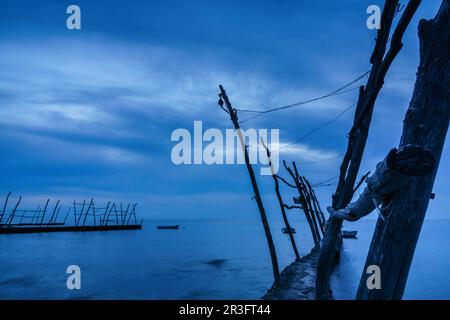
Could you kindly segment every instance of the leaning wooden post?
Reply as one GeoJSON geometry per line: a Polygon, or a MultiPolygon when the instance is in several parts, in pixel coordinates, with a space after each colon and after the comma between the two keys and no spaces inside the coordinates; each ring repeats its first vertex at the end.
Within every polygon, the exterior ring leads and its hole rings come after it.
{"type": "Polygon", "coordinates": [[[130,203],[128,203],[125,213],[123,217],[123,225],[125,225],[127,220],[126,217],[127,219],[128,212],[130,207],[130,203]]]}
{"type": "Polygon", "coordinates": [[[326,231],[326,220],[321,208],[319,201],[317,198],[315,191],[308,180],[304,177],[304,179],[310,191],[313,201],[314,204],[318,211],[318,215],[322,224],[323,234],[324,235],[326,231]]]}
{"type": "Polygon", "coordinates": [[[271,154],[269,149],[265,144],[261,137],[261,143],[266,150],[266,152],[271,170],[271,171],[275,186],[275,190],[280,207],[283,219],[286,229],[288,235],[294,252],[295,256],[297,260],[300,260],[300,255],[297,248],[294,237],[293,232],[294,234],[293,228],[290,226],[285,209],[282,197],[279,188],[279,183],[278,178],[273,168],[271,158],[271,154]]]}
{"type": "Polygon", "coordinates": [[[84,216],[83,225],[84,226],[85,226],[86,220],[89,213],[89,211],[91,207],[92,206],[94,205],[93,201],[94,201],[92,197],[90,201],[90,202],[84,216]]]}
{"type": "MultiPolygon", "coordinates": [[[[119,225],[119,218],[117,210],[117,209],[116,205],[114,208],[116,219],[116,225],[119,225]]],[[[122,205],[120,207],[121,209],[119,210],[122,210],[122,205]]]]}
{"type": "Polygon", "coordinates": [[[315,215],[319,224],[322,235],[324,235],[325,231],[325,221],[323,217],[320,212],[317,199],[316,198],[312,187],[308,180],[307,181],[306,177],[302,177],[304,183],[307,188],[307,191],[311,201],[315,215]]]}
{"type": "Polygon", "coordinates": [[[133,212],[135,224],[137,224],[136,209],[137,203],[135,203],[133,207],[133,212]]]}
{"type": "Polygon", "coordinates": [[[418,145],[430,150],[436,160],[436,168],[427,176],[414,178],[409,184],[395,195],[387,212],[387,218],[385,222],[379,219],[373,237],[357,293],[356,299],[402,299],[410,267],[431,194],[446,136],[449,124],[450,114],[450,79],[449,75],[450,65],[448,54],[450,50],[450,0],[444,0],[436,17],[430,21],[422,20],[419,24],[420,54],[420,63],[413,95],[405,117],[400,147],[411,144],[418,145]],[[381,290],[368,289],[366,284],[367,276],[366,271],[368,265],[376,265],[380,267],[381,275],[381,290]]]}
{"type": "Polygon", "coordinates": [[[55,216],[54,221],[53,223],[57,223],[57,221],[59,214],[61,210],[61,207],[59,207],[57,211],[55,216]]]}
{"type": "Polygon", "coordinates": [[[40,211],[40,206],[38,206],[34,212],[31,220],[31,224],[33,224],[36,218],[36,222],[38,218],[38,214],[40,211]]]}
{"type": "Polygon", "coordinates": [[[28,210],[24,210],[24,211],[20,219],[18,224],[20,225],[22,222],[27,213],[28,210]]]}
{"type": "Polygon", "coordinates": [[[41,226],[43,223],[46,212],[50,199],[48,199],[44,208],[41,219],[40,224],[41,226]]]}
{"type": "Polygon", "coordinates": [[[130,220],[132,215],[134,215],[134,218],[135,224],[137,223],[136,220],[135,207],[136,209],[137,203],[135,203],[134,205],[133,203],[132,209],[130,213],[126,224],[129,225],[130,220]]]}
{"type": "MultiPolygon", "coordinates": [[[[383,10],[381,21],[381,28],[378,32],[374,50],[370,59],[372,67],[366,86],[361,86],[355,113],[354,123],[349,133],[347,149],[340,168],[340,175],[338,185],[333,196],[332,207],[337,210],[343,208],[351,201],[355,184],[367,141],[375,102],[384,83],[384,79],[392,63],[403,46],[402,39],[405,31],[422,0],[410,0],[407,5],[391,37],[389,49],[386,54],[387,44],[389,40],[390,32],[398,6],[399,0],[386,0],[383,10]]],[[[327,229],[322,242],[322,247],[318,259],[316,277],[315,299],[332,299],[332,291],[329,283],[332,270],[340,249],[342,220],[338,218],[330,218],[327,223],[327,229]]]]}
{"type": "Polygon", "coordinates": [[[69,215],[71,208],[69,207],[66,215],[63,221],[64,226],[69,215]]]}
{"type": "Polygon", "coordinates": [[[57,212],[58,206],[60,202],[60,200],[58,200],[55,206],[51,216],[47,224],[47,227],[51,222],[52,224],[52,221],[54,217],[56,212],[57,212]]]}
{"type": "Polygon", "coordinates": [[[111,213],[114,208],[115,210],[115,204],[114,201],[106,217],[104,224],[105,226],[108,225],[109,221],[109,218],[111,213]]]}
{"type": "Polygon", "coordinates": [[[248,151],[245,142],[243,135],[238,122],[237,112],[232,106],[224,89],[222,85],[220,85],[219,104],[229,115],[232,122],[239,138],[246,165],[250,178],[253,190],[255,194],[255,199],[257,203],[261,218],[267,240],[271,258],[274,280],[275,285],[279,285],[280,277],[278,264],[275,247],[273,241],[269,225],[258,187],[253,169],[250,163],[248,151]],[[223,107],[224,102],[227,109],[223,107]]]}
{"type": "Polygon", "coordinates": [[[5,201],[2,212],[0,218],[0,225],[1,223],[5,213],[8,201],[11,194],[11,192],[9,192],[5,200],[5,201]]]}
{"type": "Polygon", "coordinates": [[[95,204],[93,204],[92,209],[92,213],[94,222],[94,226],[96,226],[96,217],[95,204]]]}
{"type": "Polygon", "coordinates": [[[84,199],[82,204],[81,211],[78,216],[78,220],[77,218],[76,207],[76,203],[74,200],[74,215],[76,222],[76,226],[78,226],[81,221],[81,220],[83,213],[86,202],[86,200],[84,199]]]}
{"type": "Polygon", "coordinates": [[[283,161],[283,164],[285,168],[288,172],[294,181],[299,194],[299,201],[302,209],[304,213],[311,231],[311,234],[316,248],[320,247],[319,239],[318,239],[308,210],[304,195],[303,194],[302,187],[296,176],[290,167],[287,166],[285,161],[283,161]]]}
{"type": "Polygon", "coordinates": [[[326,229],[326,220],[321,208],[319,201],[317,197],[314,189],[311,185],[307,179],[306,182],[308,186],[310,189],[313,200],[318,211],[318,215],[320,218],[321,223],[322,225],[323,235],[325,235],[326,229]]]}
{"type": "Polygon", "coordinates": [[[107,204],[106,209],[105,207],[105,211],[103,215],[103,219],[101,219],[100,223],[101,225],[105,225],[105,221],[108,210],[110,205],[110,200],[107,204]]]}
{"type": "MultiPolygon", "coordinates": [[[[311,201],[311,196],[302,176],[298,176],[298,178],[302,186],[302,189],[304,193],[306,203],[312,219],[313,223],[319,242],[320,243],[321,238],[321,234],[319,230],[320,223],[317,216],[311,201]]],[[[294,164],[294,168],[298,175],[298,173],[296,169],[295,162],[294,164]]]]}
{"type": "Polygon", "coordinates": [[[292,162],[296,179],[298,181],[299,185],[299,190],[301,197],[303,201],[302,206],[307,213],[310,218],[312,223],[313,231],[315,234],[317,241],[317,247],[320,247],[320,242],[321,238],[317,224],[311,204],[310,200],[308,197],[308,192],[304,183],[303,182],[302,177],[300,176],[295,162],[294,161],[292,162]]]}
{"type": "Polygon", "coordinates": [[[121,201],[120,203],[120,219],[123,225],[123,206],[121,201]]]}
{"type": "Polygon", "coordinates": [[[15,206],[12,212],[9,217],[7,225],[11,224],[14,218],[15,213],[21,201],[22,197],[20,196],[18,201],[15,206]]]}

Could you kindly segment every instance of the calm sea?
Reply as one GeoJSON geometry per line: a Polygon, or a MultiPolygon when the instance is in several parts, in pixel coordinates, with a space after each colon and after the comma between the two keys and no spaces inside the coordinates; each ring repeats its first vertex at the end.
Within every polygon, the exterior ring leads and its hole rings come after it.
{"type": "MultiPolygon", "coordinates": [[[[59,233],[16,235],[0,235],[0,298],[5,299],[259,299],[272,284],[271,267],[263,231],[259,221],[159,221],[146,220],[141,231],[118,231],[83,233],[59,233]],[[66,268],[70,265],[78,265],[81,269],[81,290],[68,290],[66,286],[66,268]],[[156,230],[156,224],[181,224],[180,230],[156,230]]],[[[450,220],[425,221],[411,270],[405,297],[409,299],[450,299],[450,220]]],[[[361,273],[375,221],[367,220],[348,225],[348,229],[355,229],[359,231],[357,240],[346,240],[341,263],[333,280],[336,297],[342,299],[353,298],[361,273]]],[[[281,267],[288,265],[294,259],[287,236],[281,233],[282,224],[276,222],[272,227],[281,267]]],[[[299,220],[293,223],[297,230],[297,241],[302,255],[306,254],[313,245],[303,221],[299,220]]]]}

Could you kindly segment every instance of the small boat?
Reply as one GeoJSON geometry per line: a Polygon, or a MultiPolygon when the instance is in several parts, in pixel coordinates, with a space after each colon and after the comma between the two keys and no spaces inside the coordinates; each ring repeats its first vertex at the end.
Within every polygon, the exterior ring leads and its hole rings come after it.
{"type": "Polygon", "coordinates": [[[347,231],[343,230],[342,233],[342,237],[345,238],[356,238],[357,232],[358,231],[347,231]]]}
{"type": "Polygon", "coordinates": [[[177,230],[179,229],[179,225],[157,225],[157,229],[161,229],[159,230],[164,229],[177,230]]]}
{"type": "Polygon", "coordinates": [[[295,228],[290,227],[292,228],[288,229],[290,228],[282,228],[282,230],[281,231],[286,234],[295,234],[296,232],[295,228]]]}

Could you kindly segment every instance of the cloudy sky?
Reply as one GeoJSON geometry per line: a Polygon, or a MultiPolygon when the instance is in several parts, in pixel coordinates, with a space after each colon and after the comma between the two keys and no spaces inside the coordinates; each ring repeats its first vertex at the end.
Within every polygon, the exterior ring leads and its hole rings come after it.
{"type": "MultiPolygon", "coordinates": [[[[256,219],[258,215],[245,165],[174,165],[171,160],[171,133],[178,128],[193,130],[193,121],[203,121],[203,128],[231,129],[229,117],[217,107],[218,84],[223,84],[236,107],[258,109],[279,106],[320,96],[344,85],[370,69],[369,59],[376,32],[366,28],[366,8],[372,4],[383,5],[383,1],[367,0],[325,1],[136,1],[30,1],[2,1],[0,8],[0,144],[1,164],[0,192],[3,198],[12,190],[14,198],[23,195],[24,207],[32,207],[48,198],[61,199],[66,206],[72,201],[94,197],[100,206],[107,201],[138,202],[139,215],[155,219],[256,219]],[[66,7],[74,3],[81,7],[81,30],[67,30],[66,25],[66,7]]],[[[405,35],[404,47],[390,70],[377,104],[361,173],[371,170],[400,139],[403,117],[412,94],[418,62],[417,25],[419,18],[432,18],[441,1],[427,0],[422,5],[405,35]]],[[[352,119],[352,109],[328,125],[282,151],[280,158],[298,161],[301,173],[316,183],[335,177],[352,119]]],[[[288,144],[327,122],[356,101],[357,91],[352,91],[307,105],[263,116],[245,123],[244,128],[280,129],[281,144],[288,144]]],[[[450,199],[449,170],[446,165],[450,156],[447,142],[435,187],[436,199],[431,203],[428,218],[448,218],[450,199]]],[[[265,203],[271,218],[279,217],[271,177],[258,176],[265,203]]],[[[330,184],[317,189],[323,208],[329,203],[335,180],[331,179],[330,184]]],[[[241,113],[241,120],[252,115],[241,113]]]]}

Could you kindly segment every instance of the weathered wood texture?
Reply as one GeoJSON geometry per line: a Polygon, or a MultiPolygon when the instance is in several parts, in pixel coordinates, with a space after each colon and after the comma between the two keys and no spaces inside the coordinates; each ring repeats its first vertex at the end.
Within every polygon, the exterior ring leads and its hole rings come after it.
{"type": "Polygon", "coordinates": [[[313,229],[317,239],[318,243],[318,247],[320,247],[320,243],[321,237],[313,208],[311,202],[310,196],[303,179],[300,175],[295,162],[292,162],[294,170],[295,175],[301,189],[301,194],[300,198],[303,202],[302,207],[307,211],[310,218],[312,222],[313,229]]]}
{"type": "Polygon", "coordinates": [[[306,187],[307,187],[307,192],[309,195],[309,197],[313,206],[313,210],[316,216],[317,220],[319,224],[322,235],[324,235],[326,230],[326,222],[318,200],[315,194],[315,192],[310,183],[306,178],[304,175],[302,178],[306,187]]]}
{"type": "Polygon", "coordinates": [[[289,168],[284,160],[283,165],[290,175],[294,181],[296,186],[299,193],[299,200],[301,208],[304,212],[306,218],[311,231],[311,233],[316,248],[320,247],[320,237],[313,221],[313,217],[310,212],[302,184],[301,184],[296,166],[294,164],[295,175],[290,166],[289,168]]]}
{"type": "MultiPolygon", "coordinates": [[[[265,145],[263,140],[261,138],[261,143],[266,150],[266,154],[268,159],[270,168],[271,168],[271,172],[274,182],[276,195],[280,206],[280,208],[282,215],[283,220],[287,231],[291,231],[292,229],[289,222],[285,209],[285,207],[280,191],[278,178],[274,170],[271,158],[271,153],[268,147],[265,145]]],[[[293,232],[289,232],[286,234],[288,234],[294,253],[297,261],[300,259],[300,255],[297,248],[293,232]]]]}
{"type": "Polygon", "coordinates": [[[312,198],[312,196],[309,191],[306,184],[304,177],[300,176],[298,173],[295,163],[293,163],[294,165],[294,169],[297,175],[297,177],[300,182],[303,189],[303,195],[304,193],[306,207],[307,207],[313,222],[314,229],[318,238],[320,244],[321,237],[321,233],[323,230],[318,219],[317,213],[314,209],[312,198]]]}
{"type": "Polygon", "coordinates": [[[358,299],[402,299],[411,263],[431,194],[440,158],[443,148],[449,124],[450,112],[450,65],[449,61],[450,43],[450,0],[444,0],[436,17],[428,21],[422,20],[419,25],[420,51],[420,63],[412,99],[405,117],[400,147],[409,144],[416,144],[431,150],[436,159],[437,167],[430,175],[414,178],[408,185],[395,195],[387,214],[386,222],[378,220],[356,297],[358,299]],[[365,271],[369,265],[378,265],[381,270],[381,290],[368,290],[366,284],[367,276],[365,271]]]}
{"type": "Polygon", "coordinates": [[[405,145],[399,151],[395,148],[390,151],[383,161],[377,164],[374,174],[367,179],[367,186],[357,200],[346,206],[346,208],[335,211],[330,207],[327,208],[331,215],[343,219],[350,221],[355,221],[367,215],[377,208],[382,219],[385,220],[383,210],[390,205],[393,195],[403,188],[415,177],[428,175],[436,168],[436,161],[431,151],[420,146],[414,145],[405,145]]]}
{"type": "MultiPolygon", "coordinates": [[[[367,140],[375,102],[384,83],[384,79],[390,66],[402,47],[402,37],[414,14],[421,2],[420,0],[410,0],[407,5],[392,35],[389,48],[386,54],[391,27],[398,8],[399,0],[386,0],[382,14],[381,27],[378,31],[375,47],[370,60],[372,67],[366,86],[361,88],[355,112],[354,122],[349,134],[347,149],[341,165],[339,181],[333,199],[332,207],[336,210],[344,208],[351,200],[354,188],[367,140]]],[[[322,242],[322,246],[317,265],[316,290],[316,299],[332,299],[332,293],[329,282],[331,272],[339,250],[341,241],[340,233],[343,219],[330,218],[327,223],[327,230],[322,242]]]]}
{"type": "Polygon", "coordinates": [[[220,96],[219,105],[224,111],[228,113],[238,135],[244,155],[244,158],[251,182],[254,193],[255,200],[256,200],[267,241],[271,259],[275,285],[278,285],[280,277],[278,262],[275,248],[269,225],[257,182],[252,166],[250,163],[248,151],[238,120],[237,111],[233,108],[224,88],[221,84],[219,87],[220,91],[219,98],[220,96]],[[222,106],[225,101],[226,109],[222,106]]]}

